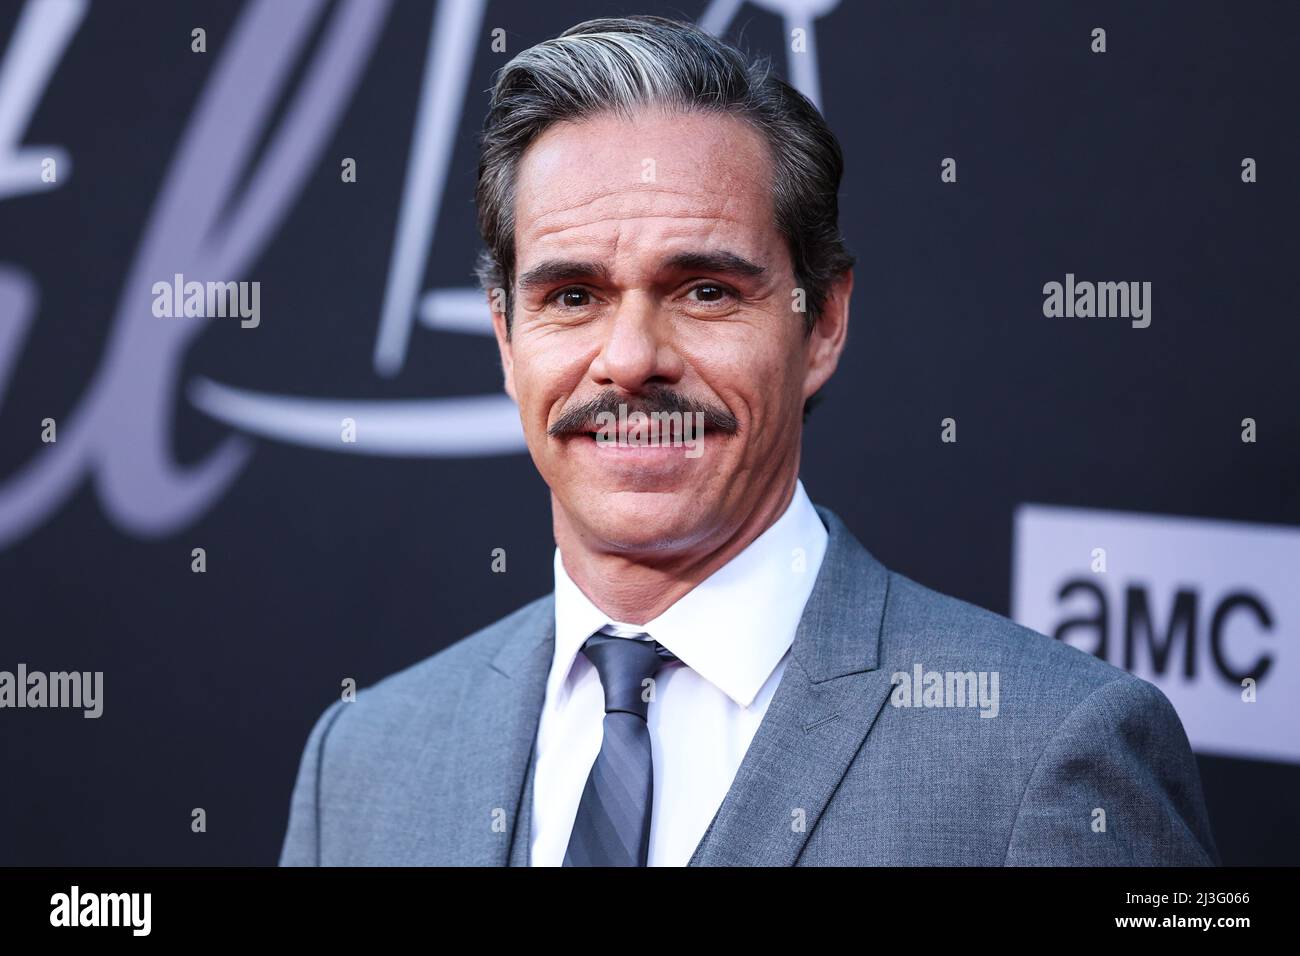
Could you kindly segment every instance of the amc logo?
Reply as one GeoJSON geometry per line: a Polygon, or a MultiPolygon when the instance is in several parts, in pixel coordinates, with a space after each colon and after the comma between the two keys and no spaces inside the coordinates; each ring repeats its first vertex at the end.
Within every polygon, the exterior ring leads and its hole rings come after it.
{"type": "Polygon", "coordinates": [[[1300,592],[1293,579],[1300,564],[1300,529],[1216,520],[1022,504],[1015,512],[1012,615],[1018,622],[1073,645],[1157,685],[1175,707],[1196,752],[1300,763],[1300,653],[1296,645],[1300,592]]]}
{"type": "Polygon", "coordinates": [[[1226,646],[1230,620],[1235,631],[1239,618],[1248,618],[1256,631],[1273,629],[1273,618],[1261,596],[1245,591],[1234,591],[1209,600],[1190,587],[1175,591],[1163,628],[1153,619],[1151,590],[1144,584],[1117,585],[1118,594],[1108,597],[1107,590],[1095,580],[1076,577],[1065,582],[1056,593],[1061,606],[1085,600],[1092,613],[1075,614],[1058,620],[1050,634],[1130,671],[1137,671],[1140,655],[1155,675],[1195,678],[1198,672],[1198,623],[1208,650],[1208,663],[1211,671],[1235,687],[1247,680],[1261,681],[1273,665],[1271,654],[1257,653],[1243,665],[1235,663],[1226,646]],[[1112,628],[1112,609],[1119,626],[1112,628]]]}

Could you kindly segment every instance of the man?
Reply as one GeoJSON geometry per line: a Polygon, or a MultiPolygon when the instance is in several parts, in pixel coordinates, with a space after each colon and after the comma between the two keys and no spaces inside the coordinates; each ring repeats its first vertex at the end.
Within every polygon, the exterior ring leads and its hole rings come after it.
{"type": "Polygon", "coordinates": [[[480,264],[510,396],[517,402],[531,458],[552,491],[555,592],[324,712],[306,742],[280,862],[289,865],[537,865],[1200,864],[1217,862],[1193,757],[1177,716],[1158,689],[1084,653],[892,573],[871,556],[832,512],[812,505],[798,477],[802,419],[844,350],[853,275],[837,226],[841,149],[812,104],[762,67],[697,28],[655,17],[591,20],[520,54],[499,74],[485,124],[476,201],[487,250],[480,264]],[[666,424],[657,442],[646,421],[666,424]]]}

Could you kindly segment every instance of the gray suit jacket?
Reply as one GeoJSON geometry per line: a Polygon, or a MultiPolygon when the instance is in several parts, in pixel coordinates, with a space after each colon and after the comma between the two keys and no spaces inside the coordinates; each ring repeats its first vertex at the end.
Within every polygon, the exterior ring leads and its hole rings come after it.
{"type": "MultiPolygon", "coordinates": [[[[788,666],[734,780],[690,862],[694,865],[1141,865],[1218,863],[1195,763],[1179,718],[1158,688],[1087,654],[984,610],[927,589],[879,564],[829,509],[817,508],[829,532],[828,549],[793,643],[788,666]],[[971,706],[904,707],[892,675],[912,675],[918,663],[925,671],[998,673],[999,707],[994,718],[971,706]]],[[[554,596],[547,596],[323,712],[307,739],[292,799],[280,865],[528,865],[532,754],[553,647],[554,596]]]]}

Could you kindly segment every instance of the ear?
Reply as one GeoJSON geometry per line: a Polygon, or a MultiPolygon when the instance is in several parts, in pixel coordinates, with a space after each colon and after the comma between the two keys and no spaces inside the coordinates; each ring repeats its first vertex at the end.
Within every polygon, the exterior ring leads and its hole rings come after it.
{"type": "Polygon", "coordinates": [[[807,361],[803,395],[805,401],[825,384],[834,372],[846,342],[850,300],[853,284],[853,272],[851,268],[835,280],[827,296],[822,312],[807,339],[805,346],[807,361]]]}
{"type": "Polygon", "coordinates": [[[507,329],[506,317],[504,311],[505,306],[504,301],[505,297],[496,290],[488,292],[488,306],[491,313],[493,329],[497,342],[504,375],[504,388],[509,397],[517,403],[518,401],[514,387],[512,346],[507,329]]]}

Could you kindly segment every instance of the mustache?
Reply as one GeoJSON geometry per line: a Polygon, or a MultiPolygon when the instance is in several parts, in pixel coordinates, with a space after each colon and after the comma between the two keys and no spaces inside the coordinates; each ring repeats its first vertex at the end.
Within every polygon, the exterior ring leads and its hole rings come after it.
{"type": "Polygon", "coordinates": [[[738,420],[724,408],[689,398],[670,389],[659,387],[634,396],[620,396],[615,390],[607,390],[591,399],[565,410],[547,429],[548,436],[557,437],[568,434],[582,434],[598,430],[597,417],[604,413],[618,417],[622,407],[627,416],[639,411],[648,416],[654,413],[701,414],[705,429],[731,434],[737,433],[740,428],[738,420]]]}

